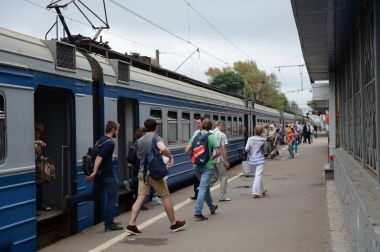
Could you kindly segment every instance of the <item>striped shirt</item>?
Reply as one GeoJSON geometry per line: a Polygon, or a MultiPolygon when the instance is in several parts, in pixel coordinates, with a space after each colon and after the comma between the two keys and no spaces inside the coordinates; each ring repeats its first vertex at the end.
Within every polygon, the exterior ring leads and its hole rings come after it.
{"type": "Polygon", "coordinates": [[[255,136],[248,138],[248,140],[245,149],[248,153],[248,161],[249,163],[254,165],[261,164],[265,163],[264,151],[264,147],[266,140],[264,137],[256,136],[255,136]]]}

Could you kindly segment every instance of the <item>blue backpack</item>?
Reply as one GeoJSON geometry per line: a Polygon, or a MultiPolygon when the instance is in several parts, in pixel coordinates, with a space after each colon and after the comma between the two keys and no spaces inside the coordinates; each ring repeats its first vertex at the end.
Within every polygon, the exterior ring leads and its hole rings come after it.
{"type": "Polygon", "coordinates": [[[160,180],[164,178],[169,172],[166,165],[163,160],[160,152],[156,145],[157,145],[157,139],[156,135],[154,135],[152,141],[151,149],[148,153],[145,159],[144,168],[144,179],[147,175],[149,176],[156,180],[160,180]]]}
{"type": "Polygon", "coordinates": [[[200,131],[195,137],[192,143],[192,160],[191,158],[192,163],[198,166],[199,167],[204,167],[209,160],[210,158],[209,150],[208,145],[208,136],[211,134],[209,133],[202,135],[200,131]]]}

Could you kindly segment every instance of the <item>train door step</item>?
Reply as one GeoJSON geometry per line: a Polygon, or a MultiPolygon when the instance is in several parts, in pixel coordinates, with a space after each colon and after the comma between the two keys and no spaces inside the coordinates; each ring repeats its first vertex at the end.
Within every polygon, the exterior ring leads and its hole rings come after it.
{"type": "Polygon", "coordinates": [[[42,222],[48,219],[54,218],[58,216],[63,214],[64,212],[61,210],[52,210],[54,209],[47,211],[37,211],[37,223],[40,222],[42,222]]]}

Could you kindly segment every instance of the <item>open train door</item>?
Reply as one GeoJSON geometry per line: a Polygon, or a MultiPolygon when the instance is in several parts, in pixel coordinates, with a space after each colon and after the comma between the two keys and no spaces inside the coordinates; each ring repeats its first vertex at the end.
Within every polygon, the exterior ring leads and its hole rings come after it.
{"type": "Polygon", "coordinates": [[[42,148],[42,154],[36,156],[36,163],[43,157],[49,157],[53,162],[55,169],[55,179],[49,182],[36,182],[37,231],[37,247],[40,248],[55,241],[59,240],[72,234],[74,229],[74,220],[72,215],[65,211],[65,201],[66,195],[69,195],[73,186],[73,179],[75,176],[75,141],[74,96],[70,89],[40,86],[37,89],[34,95],[34,105],[35,123],[41,134],[36,134],[37,139],[44,142],[46,146],[42,148]]]}

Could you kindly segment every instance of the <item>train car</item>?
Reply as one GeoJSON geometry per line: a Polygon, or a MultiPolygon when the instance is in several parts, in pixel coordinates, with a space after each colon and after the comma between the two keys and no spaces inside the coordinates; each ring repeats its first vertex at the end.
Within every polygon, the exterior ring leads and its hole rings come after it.
{"type": "Polygon", "coordinates": [[[44,241],[60,239],[71,234],[78,229],[77,224],[72,215],[68,214],[64,211],[64,198],[77,190],[76,185],[79,153],[83,153],[85,146],[91,146],[93,141],[92,126],[92,93],[91,70],[90,65],[85,57],[76,51],[72,45],[59,42],[43,42],[34,38],[4,29],[0,29],[0,102],[1,106],[0,185],[0,244],[14,251],[32,251],[39,247],[44,246],[44,241]],[[34,132],[35,122],[43,123],[44,130],[41,139],[47,144],[43,151],[43,155],[51,158],[55,166],[55,179],[48,183],[36,185],[35,160],[34,144],[35,140],[34,132]],[[50,207],[50,211],[36,211],[36,190],[41,196],[42,203],[50,207]],[[46,238],[37,240],[37,236],[46,238]]]}
{"type": "Polygon", "coordinates": [[[278,110],[262,105],[255,103],[254,106],[253,113],[254,119],[258,125],[267,124],[273,124],[277,126],[282,123],[281,122],[281,114],[278,110]]]}
{"type": "Polygon", "coordinates": [[[118,148],[115,160],[115,170],[119,177],[120,184],[133,173],[127,169],[126,156],[133,139],[133,133],[138,127],[142,127],[145,120],[150,117],[155,119],[158,123],[158,134],[162,137],[174,155],[175,163],[168,176],[168,184],[170,189],[177,188],[185,185],[192,181],[194,176],[194,171],[189,161],[189,156],[183,152],[189,140],[196,128],[195,121],[202,116],[208,117],[213,121],[221,120],[226,121],[226,132],[229,139],[229,159],[233,162],[241,160],[243,147],[245,139],[244,134],[244,115],[246,111],[245,103],[241,99],[197,86],[129,65],[129,63],[118,59],[108,59],[95,55],[90,56],[96,59],[104,70],[104,116],[106,121],[111,119],[119,121],[121,125],[120,136],[118,140],[118,148]],[[121,71],[128,76],[127,80],[122,78],[121,71]]]}
{"type": "MultiPolygon", "coordinates": [[[[214,90],[206,84],[200,83],[187,77],[108,50],[107,57],[82,47],[54,40],[45,41],[4,29],[0,29],[0,214],[0,250],[31,251],[75,233],[80,232],[102,220],[102,202],[83,202],[67,211],[65,204],[66,198],[91,191],[93,183],[86,183],[83,171],[81,158],[100,136],[104,134],[104,126],[107,120],[117,120],[121,126],[114,155],[114,169],[120,184],[120,196],[126,195],[121,186],[123,181],[133,175],[126,162],[126,156],[133,139],[133,133],[149,117],[156,119],[159,125],[158,131],[174,155],[175,163],[168,176],[168,184],[171,190],[188,185],[194,178],[194,172],[189,161],[190,157],[184,153],[185,147],[196,128],[195,121],[202,116],[210,118],[213,122],[221,120],[226,122],[226,133],[229,139],[228,154],[230,162],[237,163],[242,160],[244,145],[248,137],[252,135],[255,125],[266,123],[279,125],[287,120],[292,120],[292,114],[284,116],[277,110],[214,90]],[[51,158],[55,166],[55,180],[40,185],[36,185],[36,158],[34,149],[35,135],[34,128],[37,121],[45,126],[41,138],[46,144],[42,154],[51,158]],[[42,202],[52,208],[50,211],[37,211],[36,190],[42,195],[42,202]]],[[[120,197],[120,202],[126,198],[120,197]]]]}

